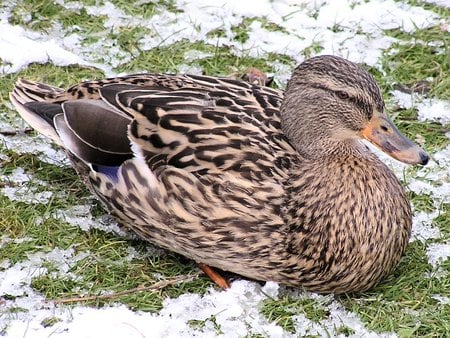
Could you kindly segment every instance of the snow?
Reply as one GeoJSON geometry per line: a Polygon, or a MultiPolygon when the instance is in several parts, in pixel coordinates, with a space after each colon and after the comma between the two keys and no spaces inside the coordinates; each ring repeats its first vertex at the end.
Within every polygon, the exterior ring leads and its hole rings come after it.
{"type": "Polygon", "coordinates": [[[446,261],[450,256],[450,240],[449,242],[443,243],[436,243],[430,244],[427,248],[427,254],[429,263],[435,268],[433,269],[439,269],[441,264],[442,263],[446,261]]]}
{"type": "Polygon", "coordinates": [[[446,124],[450,123],[450,103],[447,101],[435,99],[428,99],[418,94],[411,94],[405,93],[397,90],[393,90],[391,94],[393,95],[393,99],[399,106],[399,107],[407,109],[414,108],[418,111],[418,119],[421,121],[430,121],[437,122],[442,124],[446,124]]]}
{"type": "Polygon", "coordinates": [[[418,109],[418,119],[421,121],[433,121],[438,122],[442,124],[446,124],[450,123],[450,104],[448,101],[433,99],[427,99],[419,104],[418,109]]]}
{"type": "Polygon", "coordinates": [[[10,136],[0,135],[0,141],[5,148],[13,150],[18,154],[27,154],[27,153],[36,155],[39,159],[47,163],[58,165],[69,165],[69,161],[63,151],[54,147],[47,138],[40,135],[36,137],[31,137],[28,135],[21,133],[16,134],[18,135],[10,136]]]}
{"type": "Polygon", "coordinates": [[[0,64],[0,73],[14,73],[34,62],[39,63],[51,62],[57,65],[83,64],[88,65],[84,60],[74,53],[66,50],[61,47],[58,41],[51,39],[42,34],[34,33],[29,32],[18,26],[12,26],[5,20],[0,20],[0,60],[3,60],[0,64]]]}
{"type": "MultiPolygon", "coordinates": [[[[382,0],[366,2],[340,0],[332,1],[306,1],[286,0],[273,2],[268,0],[260,1],[256,7],[252,2],[234,0],[194,1],[176,0],[175,6],[184,10],[180,14],[164,10],[148,19],[141,19],[126,14],[107,1],[101,6],[86,6],[87,13],[93,15],[101,15],[108,13],[105,25],[111,32],[120,33],[120,28],[132,25],[140,25],[151,29],[152,33],[139,42],[144,50],[159,46],[165,46],[183,39],[193,42],[200,41],[219,46],[228,46],[238,54],[244,51],[251,56],[260,57],[270,52],[285,54],[300,62],[304,58],[299,52],[317,43],[322,47],[321,54],[333,54],[345,57],[356,62],[364,62],[372,66],[377,66],[383,49],[388,48],[396,39],[385,36],[380,28],[387,29],[399,28],[408,32],[418,28],[423,28],[438,22],[439,17],[434,13],[421,8],[399,3],[392,0],[382,0]],[[264,17],[286,30],[286,33],[269,31],[262,27],[260,22],[253,22],[248,32],[250,38],[243,44],[233,39],[232,27],[241,24],[244,17],[251,18],[264,17]],[[226,34],[223,38],[210,37],[206,34],[216,29],[220,29],[226,34]]],[[[112,75],[111,67],[132,58],[107,39],[101,39],[98,43],[83,48],[79,34],[66,34],[61,30],[52,31],[51,37],[26,31],[21,27],[9,25],[4,14],[0,23],[0,47],[0,56],[5,64],[0,68],[1,72],[15,72],[32,62],[43,62],[51,61],[57,65],[78,64],[95,64],[112,75]],[[98,65],[96,60],[109,58],[109,65],[98,65]]],[[[61,1],[65,6],[72,9],[79,8],[61,1]]]]}
{"type": "Polygon", "coordinates": [[[437,300],[439,303],[444,304],[450,304],[450,299],[447,297],[438,295],[434,295],[433,298],[437,300]]]}
{"type": "Polygon", "coordinates": [[[442,7],[446,7],[449,8],[450,6],[450,1],[448,0],[425,0],[425,2],[437,5],[442,7]]]}
{"type": "Polygon", "coordinates": [[[123,237],[129,234],[119,227],[117,223],[112,217],[108,215],[104,215],[97,217],[93,217],[91,213],[91,205],[81,204],[79,205],[74,205],[67,209],[61,210],[56,210],[52,216],[63,221],[78,227],[84,231],[88,231],[92,229],[98,229],[108,233],[113,233],[123,237]]]}
{"type": "Polygon", "coordinates": [[[421,211],[417,213],[413,216],[413,227],[410,241],[420,240],[423,241],[430,239],[440,238],[441,234],[438,228],[434,227],[432,224],[433,219],[437,217],[439,214],[436,210],[431,213],[426,213],[421,211]]]}
{"type": "Polygon", "coordinates": [[[30,204],[44,204],[49,201],[53,194],[51,191],[39,191],[38,192],[39,188],[35,186],[30,186],[26,183],[31,181],[35,184],[45,187],[47,184],[40,180],[35,179],[30,175],[24,172],[23,168],[17,168],[9,175],[0,175],[0,182],[5,182],[5,187],[0,189],[0,193],[6,196],[11,200],[15,201],[19,201],[30,204]]]}
{"type": "MultiPolygon", "coordinates": [[[[12,265],[7,259],[0,261],[0,304],[3,309],[24,309],[15,313],[0,312],[0,332],[6,332],[7,337],[193,337],[219,337],[215,325],[219,325],[224,337],[239,337],[259,334],[266,337],[295,337],[274,323],[270,323],[260,312],[261,303],[269,298],[275,299],[287,293],[296,298],[311,298],[316,300],[331,314],[318,324],[299,314],[292,317],[298,334],[309,334],[322,336],[337,336],[341,325],[353,329],[358,337],[392,337],[394,333],[375,333],[368,330],[357,315],[348,311],[332,296],[325,297],[301,291],[293,292],[269,281],[264,286],[244,280],[236,281],[228,291],[210,289],[205,295],[185,294],[177,298],[165,300],[161,311],[155,314],[133,311],[122,305],[115,305],[99,308],[80,306],[64,306],[49,302],[30,286],[32,278],[47,272],[43,262],[50,262],[59,269],[54,274],[68,278],[77,278],[68,271],[79,260],[89,256],[89,252],[76,252],[74,248],[63,250],[56,248],[50,252],[29,254],[27,259],[12,265]],[[41,321],[53,317],[60,319],[53,325],[45,327],[41,321]],[[204,327],[199,328],[189,324],[191,320],[205,321],[204,327]]],[[[321,50],[313,53],[338,55],[379,68],[382,54],[396,39],[386,36],[383,30],[398,28],[406,32],[439,23],[448,31],[448,18],[440,18],[436,13],[391,0],[351,1],[337,0],[331,1],[261,0],[256,7],[252,1],[232,0],[176,0],[173,4],[183,12],[177,13],[163,10],[149,19],[136,18],[126,14],[108,1],[104,1],[102,6],[87,6],[87,13],[93,15],[107,15],[106,29],[118,33],[120,28],[138,25],[150,28],[152,33],[138,42],[143,50],[159,46],[166,46],[179,40],[200,41],[219,46],[227,46],[238,55],[246,54],[257,57],[263,57],[270,53],[286,54],[300,63],[305,56],[299,52],[316,44],[321,50]],[[266,29],[259,20],[252,21],[248,30],[249,39],[243,43],[236,41],[231,27],[241,25],[244,18],[262,18],[279,25],[284,31],[273,32],[266,29]],[[225,34],[220,38],[207,36],[214,29],[221,29],[225,34]]],[[[106,37],[91,45],[82,45],[82,36],[54,29],[48,35],[29,31],[8,23],[6,12],[0,14],[0,74],[15,73],[34,62],[61,65],[77,64],[97,66],[114,76],[112,68],[131,57],[106,37]]],[[[450,202],[450,145],[432,155],[432,160],[428,166],[418,171],[417,178],[406,182],[412,192],[429,195],[436,207],[436,212],[414,212],[412,240],[429,241],[439,240],[442,234],[432,221],[439,215],[437,209],[441,202],[450,202]]],[[[29,204],[46,203],[52,196],[52,191],[41,191],[45,184],[18,167],[11,174],[0,176],[0,182],[7,182],[0,192],[9,198],[29,204]]],[[[66,167],[68,163],[65,153],[56,149],[45,139],[19,133],[13,136],[0,135],[0,141],[8,149],[13,149],[17,154],[32,153],[44,162],[66,167]]],[[[401,107],[417,109],[420,121],[433,121],[443,124],[450,123],[450,105],[448,101],[429,99],[424,96],[392,91],[393,100],[401,107]]],[[[90,205],[80,204],[67,209],[54,211],[53,216],[87,231],[93,228],[124,235],[123,231],[107,216],[95,217],[90,214],[90,205]]],[[[427,244],[426,255],[437,272],[450,255],[450,242],[427,244]]],[[[291,67],[274,60],[275,82],[285,84],[291,73],[291,67]]],[[[374,150],[402,178],[406,166],[374,150]]],[[[201,73],[201,68],[197,65],[178,64],[178,72],[201,73]]],[[[193,51],[185,53],[185,62],[207,57],[208,54],[193,51]]],[[[76,10],[80,8],[80,3],[57,0],[64,7],[76,10]]],[[[1,130],[17,130],[11,124],[0,121],[1,130]]],[[[427,0],[442,6],[450,7],[448,0],[427,0]]],[[[0,237],[0,247],[17,240],[0,237]]],[[[448,298],[436,294],[435,299],[443,304],[448,304],[448,298]]],[[[137,256],[131,247],[127,260],[137,256]]],[[[8,160],[7,156],[0,153],[0,160],[8,160]]]]}

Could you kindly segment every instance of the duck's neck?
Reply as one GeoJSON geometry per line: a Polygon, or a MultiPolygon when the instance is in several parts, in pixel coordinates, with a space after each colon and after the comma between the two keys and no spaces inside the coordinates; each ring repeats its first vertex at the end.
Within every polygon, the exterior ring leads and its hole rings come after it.
{"type": "Polygon", "coordinates": [[[294,146],[299,154],[308,161],[320,163],[325,161],[332,166],[338,165],[341,163],[345,164],[345,158],[359,161],[363,161],[367,160],[376,162],[377,160],[373,154],[367,151],[367,146],[363,144],[360,140],[356,139],[336,140],[338,139],[312,139],[308,142],[304,141],[302,143],[298,143],[294,146]]]}

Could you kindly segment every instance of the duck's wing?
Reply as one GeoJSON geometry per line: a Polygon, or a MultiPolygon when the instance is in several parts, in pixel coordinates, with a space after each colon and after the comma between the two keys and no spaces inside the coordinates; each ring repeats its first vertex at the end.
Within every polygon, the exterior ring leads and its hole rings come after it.
{"type": "Polygon", "coordinates": [[[163,164],[202,174],[220,173],[231,170],[249,178],[260,179],[267,175],[271,175],[278,169],[283,170],[286,153],[292,153],[292,148],[281,132],[279,114],[282,92],[228,79],[220,79],[205,77],[195,77],[195,86],[188,86],[168,91],[160,91],[144,87],[137,89],[117,91],[114,84],[100,89],[101,96],[111,98],[107,102],[119,110],[125,111],[133,117],[129,130],[129,137],[134,147],[146,160],[153,171],[163,164]],[[110,91],[116,92],[115,96],[109,95],[110,91]]]}
{"type": "Polygon", "coordinates": [[[169,91],[156,91],[150,88],[142,88],[118,91],[111,85],[103,89],[118,92],[114,96],[100,92],[103,97],[114,97],[109,103],[117,109],[125,111],[133,117],[127,133],[136,157],[124,162],[114,174],[99,167],[88,175],[94,191],[113,213],[130,225],[137,234],[160,246],[175,251],[199,262],[258,279],[276,277],[261,274],[261,266],[269,262],[275,266],[280,266],[285,255],[286,231],[281,212],[284,196],[283,183],[288,175],[291,148],[281,132],[278,111],[275,105],[264,107],[258,100],[266,100],[262,96],[258,98],[251,88],[235,92],[227,86],[223,88],[187,87],[169,91]]]}
{"type": "Polygon", "coordinates": [[[20,113],[40,131],[49,130],[50,137],[67,149],[75,167],[90,188],[112,213],[144,239],[201,262],[255,278],[267,278],[258,274],[260,267],[268,261],[276,266],[283,254],[272,249],[277,246],[282,250],[285,240],[283,227],[284,223],[280,213],[284,197],[283,182],[286,178],[294,151],[280,130],[279,107],[282,97],[282,92],[233,80],[194,76],[143,76],[84,83],[65,91],[39,84],[19,83],[10,97],[20,113]]]}
{"type": "Polygon", "coordinates": [[[284,164],[283,152],[290,152],[292,148],[280,132],[279,108],[283,92],[233,79],[190,75],[183,76],[142,74],[103,80],[85,82],[72,87],[66,91],[43,84],[20,80],[11,95],[11,99],[22,116],[36,129],[67,149],[83,161],[98,165],[117,166],[134,155],[143,156],[152,170],[163,164],[201,173],[234,170],[248,176],[255,175],[260,178],[263,172],[270,174],[284,164]]]}

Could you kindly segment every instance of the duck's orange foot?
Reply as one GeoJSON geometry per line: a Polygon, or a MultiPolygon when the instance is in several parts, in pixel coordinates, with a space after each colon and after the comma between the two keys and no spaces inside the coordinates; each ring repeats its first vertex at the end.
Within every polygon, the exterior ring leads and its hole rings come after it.
{"type": "Polygon", "coordinates": [[[203,263],[198,263],[198,267],[216,284],[219,288],[226,289],[230,288],[230,285],[228,281],[217,272],[207,265],[203,263]]]}

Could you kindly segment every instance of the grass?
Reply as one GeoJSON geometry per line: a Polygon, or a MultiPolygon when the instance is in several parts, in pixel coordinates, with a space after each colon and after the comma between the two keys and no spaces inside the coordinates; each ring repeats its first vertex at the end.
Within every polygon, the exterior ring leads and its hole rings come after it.
{"type": "Polygon", "coordinates": [[[272,299],[270,298],[264,301],[262,305],[261,311],[269,320],[274,321],[281,326],[287,331],[293,333],[297,332],[294,323],[294,316],[302,315],[307,319],[314,323],[320,323],[320,321],[326,319],[329,315],[327,308],[313,299],[298,299],[289,296],[285,296],[279,299],[272,299]]]}
{"type": "MultiPolygon", "coordinates": [[[[177,255],[153,248],[146,243],[129,237],[119,237],[112,233],[96,229],[85,230],[58,217],[58,213],[77,205],[89,205],[91,214],[101,217],[103,212],[71,168],[45,163],[39,154],[17,153],[0,142],[0,188],[13,187],[19,184],[8,179],[17,167],[22,169],[33,178],[24,184],[25,188],[52,192],[52,197],[47,204],[29,204],[11,200],[0,193],[0,226],[1,232],[0,261],[7,260],[9,266],[25,261],[35,253],[51,253],[53,249],[72,250],[68,257],[82,257],[72,262],[66,272],[62,272],[57,260],[48,257],[42,262],[45,272],[33,278],[30,286],[49,300],[58,300],[85,295],[100,295],[149,286],[165,278],[196,273],[197,269],[193,263],[177,255]]],[[[440,265],[448,278],[441,277],[429,263],[426,254],[427,246],[433,243],[443,243],[450,238],[450,205],[431,195],[409,192],[409,196],[416,211],[431,212],[438,209],[439,214],[431,223],[441,231],[441,238],[412,242],[396,271],[373,290],[360,294],[328,298],[298,297],[286,291],[277,298],[268,298],[261,303],[259,311],[269,321],[275,323],[293,335],[299,331],[298,317],[302,316],[312,324],[320,325],[331,319],[330,304],[336,300],[345,310],[356,314],[368,330],[380,333],[395,332],[401,337],[441,337],[450,335],[450,305],[437,301],[436,295],[449,296],[449,283],[450,259],[440,265]]],[[[127,1],[115,0],[111,2],[127,15],[144,20],[135,25],[119,25],[113,28],[106,28],[107,15],[91,15],[85,8],[69,9],[52,1],[38,0],[23,0],[7,7],[10,22],[32,30],[49,32],[60,27],[66,36],[75,32],[81,36],[81,45],[88,49],[98,46],[117,49],[119,55],[113,67],[115,72],[178,72],[180,65],[200,67],[205,74],[226,76],[253,66],[270,73],[275,71],[273,65],[275,61],[294,67],[294,59],[282,54],[269,54],[260,58],[250,57],[248,51],[185,39],[146,50],[142,42],[156,33],[141,23],[164,10],[179,13],[174,1],[145,2],[141,8],[131,5],[127,1]],[[187,58],[188,53],[198,53],[199,57],[187,58]]],[[[416,109],[398,109],[391,103],[390,91],[394,89],[425,94],[432,98],[450,100],[450,55],[449,51],[450,35],[442,33],[440,25],[407,33],[397,29],[384,32],[400,40],[384,52],[380,70],[370,69],[379,83],[395,121],[402,132],[412,139],[420,140],[428,152],[434,153],[448,146],[449,125],[418,121],[416,109]]],[[[19,76],[64,87],[86,79],[104,77],[103,72],[98,69],[78,66],[60,67],[49,64],[31,64],[18,73],[0,76],[0,119],[21,127],[9,105],[8,93],[19,76]]],[[[193,280],[152,292],[131,293],[109,299],[93,299],[87,305],[99,307],[115,302],[125,304],[131,309],[155,312],[161,310],[163,300],[190,292],[204,294],[212,285],[208,279],[200,277],[193,280]]],[[[241,24],[232,27],[233,39],[244,44],[249,37],[248,28],[256,20],[268,31],[285,31],[265,17],[242,20],[241,24]]],[[[212,315],[208,320],[191,320],[188,325],[201,330],[207,324],[212,325],[218,335],[223,331],[212,315]]],[[[449,10],[412,0],[408,2],[434,11],[444,17],[450,16],[449,10]]],[[[348,336],[356,333],[352,327],[343,324],[334,329],[333,333],[348,336]]],[[[323,47],[318,43],[298,53],[309,56],[319,52],[323,47]]],[[[0,310],[0,319],[6,313],[27,311],[19,306],[0,310]]],[[[218,28],[208,33],[209,38],[225,37],[225,30],[218,28]]],[[[405,170],[406,181],[417,178],[418,168],[405,170]]],[[[43,319],[42,326],[52,326],[60,320],[57,316],[43,319]]],[[[107,1],[85,0],[81,3],[86,6],[102,5],[107,1]]],[[[102,61],[109,56],[99,54],[94,61],[102,61]]],[[[15,298],[11,295],[0,295],[4,299],[15,298]]]]}

